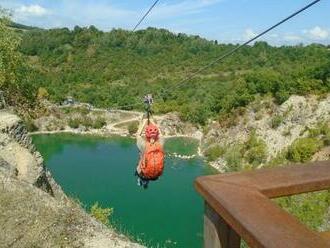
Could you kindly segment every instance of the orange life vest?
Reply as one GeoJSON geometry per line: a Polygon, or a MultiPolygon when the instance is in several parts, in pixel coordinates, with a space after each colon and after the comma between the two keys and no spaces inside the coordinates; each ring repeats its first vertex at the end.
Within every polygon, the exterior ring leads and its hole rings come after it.
{"type": "Polygon", "coordinates": [[[142,156],[140,163],[141,173],[143,177],[147,179],[154,180],[161,176],[164,168],[164,152],[162,146],[159,142],[156,142],[152,144],[150,142],[146,142],[146,145],[144,153],[142,156]]]}

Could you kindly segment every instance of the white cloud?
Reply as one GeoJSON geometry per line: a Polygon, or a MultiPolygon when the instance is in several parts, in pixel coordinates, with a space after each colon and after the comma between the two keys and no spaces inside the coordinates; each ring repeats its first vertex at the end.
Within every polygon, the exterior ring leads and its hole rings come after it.
{"type": "Polygon", "coordinates": [[[251,28],[247,28],[247,30],[246,28],[243,35],[243,39],[246,40],[248,40],[253,38],[258,34],[254,32],[251,28]]]}
{"type": "Polygon", "coordinates": [[[278,38],[280,36],[278,34],[274,33],[275,34],[270,34],[269,37],[274,38],[278,38]]]}
{"type": "Polygon", "coordinates": [[[284,35],[283,38],[284,40],[289,41],[299,41],[303,39],[301,36],[297,35],[287,34],[289,35],[284,35]]]}
{"type": "Polygon", "coordinates": [[[315,26],[315,27],[309,30],[304,30],[303,32],[308,34],[309,35],[311,39],[318,40],[324,40],[328,38],[330,34],[329,35],[329,31],[318,26],[315,26]]]}
{"type": "Polygon", "coordinates": [[[32,16],[44,16],[50,13],[49,11],[41,6],[36,4],[37,5],[28,5],[30,6],[23,5],[16,9],[15,11],[17,15],[32,16]]]}

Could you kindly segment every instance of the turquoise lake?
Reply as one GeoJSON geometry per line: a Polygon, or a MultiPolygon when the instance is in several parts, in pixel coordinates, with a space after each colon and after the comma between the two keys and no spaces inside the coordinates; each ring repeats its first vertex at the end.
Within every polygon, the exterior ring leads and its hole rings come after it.
{"type": "MultiPolygon", "coordinates": [[[[186,248],[202,247],[203,221],[203,200],[196,192],[193,186],[194,179],[198,176],[212,174],[216,172],[206,164],[201,158],[185,160],[168,156],[165,162],[165,170],[163,175],[158,181],[149,183],[149,188],[145,190],[137,186],[136,179],[133,174],[138,160],[138,151],[133,139],[120,137],[104,138],[63,134],[55,135],[37,135],[33,136],[34,143],[45,159],[45,163],[55,179],[68,195],[79,200],[88,211],[96,201],[103,207],[110,207],[115,210],[110,219],[111,224],[119,231],[149,247],[181,247],[186,248]]],[[[182,138],[168,139],[165,145],[166,151],[170,153],[174,152],[185,155],[194,153],[198,144],[194,141],[182,138]]]]}

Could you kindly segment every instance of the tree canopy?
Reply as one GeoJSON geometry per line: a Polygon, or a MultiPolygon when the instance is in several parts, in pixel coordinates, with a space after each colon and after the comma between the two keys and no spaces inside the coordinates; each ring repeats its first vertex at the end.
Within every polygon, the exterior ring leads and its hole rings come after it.
{"type": "Polygon", "coordinates": [[[21,39],[15,30],[10,27],[10,15],[8,11],[0,8],[0,90],[3,91],[6,101],[11,105],[21,107],[19,108],[26,111],[26,112],[34,106],[35,102],[35,90],[33,82],[32,84],[28,79],[29,70],[19,50],[21,39]]]}
{"type": "MultiPolygon", "coordinates": [[[[127,106],[124,109],[143,108],[125,105],[139,104],[143,95],[151,93],[156,96],[154,110],[159,113],[178,111],[184,119],[203,124],[208,118],[230,113],[239,107],[243,107],[253,101],[256,95],[272,95],[280,104],[293,94],[321,94],[329,92],[330,60],[329,47],[318,44],[274,47],[264,42],[257,42],[252,46],[244,47],[228,58],[201,73],[197,77],[178,87],[178,82],[212,61],[224,52],[239,45],[236,44],[220,44],[216,41],[211,41],[195,36],[190,36],[181,33],[175,34],[163,29],[150,28],[134,32],[118,29],[106,33],[94,27],[76,27],[72,30],[65,28],[44,30],[40,29],[28,29],[24,31],[18,31],[22,40],[20,50],[32,68],[29,72],[30,84],[37,89],[41,88],[52,101],[59,103],[69,95],[83,102],[88,102],[99,107],[127,106]]],[[[35,90],[36,96],[39,90],[35,90]]]]}

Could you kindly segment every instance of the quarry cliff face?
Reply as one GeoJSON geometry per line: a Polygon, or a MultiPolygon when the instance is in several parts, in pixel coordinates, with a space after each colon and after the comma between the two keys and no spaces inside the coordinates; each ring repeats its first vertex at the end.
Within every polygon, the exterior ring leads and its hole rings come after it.
{"type": "Polygon", "coordinates": [[[3,111],[0,113],[0,164],[7,164],[2,169],[6,168],[7,176],[14,176],[19,180],[33,185],[44,190],[46,192],[53,194],[52,187],[43,164],[43,160],[41,154],[37,151],[22,122],[16,115],[3,111]]]}
{"type": "MultiPolygon", "coordinates": [[[[297,139],[308,137],[311,129],[316,128],[320,123],[330,126],[330,93],[322,98],[313,95],[307,96],[300,96],[292,95],[287,101],[278,106],[271,97],[258,100],[246,107],[244,111],[231,120],[228,125],[222,125],[218,122],[214,122],[209,124],[206,132],[202,141],[203,152],[213,146],[218,146],[228,148],[243,144],[250,138],[252,134],[262,141],[265,147],[265,162],[268,162],[290,147],[297,139]]],[[[226,166],[227,162],[224,157],[220,157],[215,161],[210,164],[222,172],[226,166]]],[[[324,160],[329,159],[328,147],[323,149],[317,158],[313,158],[313,160],[324,160]]],[[[260,167],[264,166],[261,163],[260,167]]]]}
{"type": "Polygon", "coordinates": [[[20,118],[14,114],[4,110],[0,110],[0,220],[0,241],[1,247],[141,247],[140,245],[130,241],[125,237],[106,227],[98,222],[88,214],[75,202],[64,194],[60,187],[54,180],[44,166],[42,157],[33,144],[20,118]]]}

